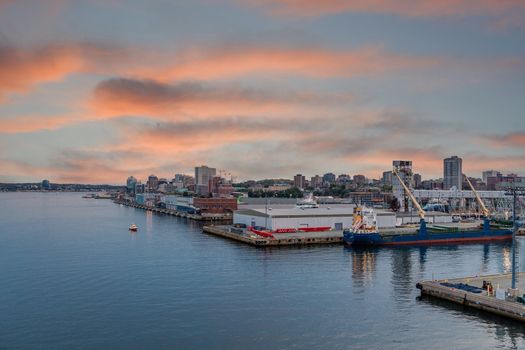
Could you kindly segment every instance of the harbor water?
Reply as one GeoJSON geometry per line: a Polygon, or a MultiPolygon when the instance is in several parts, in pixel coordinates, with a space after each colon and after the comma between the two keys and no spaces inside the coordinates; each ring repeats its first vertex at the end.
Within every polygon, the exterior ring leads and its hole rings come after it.
{"type": "MultiPolygon", "coordinates": [[[[525,327],[520,323],[432,298],[420,298],[415,285],[418,280],[510,272],[511,243],[389,248],[348,248],[341,245],[258,248],[202,233],[200,224],[186,219],[156,214],[116,204],[108,200],[83,199],[79,193],[0,193],[0,349],[354,349],[495,349],[525,349],[525,327]],[[132,233],[127,229],[132,222],[138,225],[138,233],[132,233]]],[[[518,251],[524,251],[524,242],[518,238],[518,251]]]]}

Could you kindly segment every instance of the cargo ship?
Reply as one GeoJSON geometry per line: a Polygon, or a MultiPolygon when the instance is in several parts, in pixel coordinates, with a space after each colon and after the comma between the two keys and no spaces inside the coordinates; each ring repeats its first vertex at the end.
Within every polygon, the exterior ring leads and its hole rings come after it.
{"type": "Polygon", "coordinates": [[[352,228],[344,231],[343,236],[343,241],[349,245],[406,245],[429,244],[450,244],[494,241],[511,240],[513,236],[513,231],[509,228],[498,225],[492,225],[489,217],[490,213],[466,176],[465,177],[475,195],[484,217],[482,224],[478,226],[463,226],[459,223],[450,225],[427,225],[424,211],[396,171],[394,168],[393,174],[397,176],[405,191],[412,201],[417,209],[420,219],[419,228],[411,230],[401,229],[394,229],[388,232],[380,232],[377,226],[377,219],[374,209],[363,207],[358,207],[354,209],[354,219],[352,228]]]}
{"type": "Polygon", "coordinates": [[[419,227],[411,232],[406,230],[398,230],[394,229],[390,231],[380,232],[375,224],[375,219],[370,219],[372,209],[360,207],[357,207],[355,215],[355,222],[351,229],[344,230],[343,239],[346,245],[407,245],[430,244],[447,244],[468,243],[510,240],[512,239],[512,230],[508,228],[495,226],[491,226],[489,218],[485,218],[482,224],[476,227],[463,227],[459,224],[453,225],[427,225],[424,219],[420,220],[419,227]]]}

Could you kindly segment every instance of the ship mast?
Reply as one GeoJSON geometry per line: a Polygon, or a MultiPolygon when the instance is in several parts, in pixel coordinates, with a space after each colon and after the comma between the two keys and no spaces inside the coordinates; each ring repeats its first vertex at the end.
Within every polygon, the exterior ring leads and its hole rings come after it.
{"type": "Polygon", "coordinates": [[[415,197],[399,175],[396,169],[394,167],[393,172],[393,174],[397,177],[400,183],[418,211],[418,214],[421,220],[425,220],[425,214],[424,210],[423,210],[415,197]]]}

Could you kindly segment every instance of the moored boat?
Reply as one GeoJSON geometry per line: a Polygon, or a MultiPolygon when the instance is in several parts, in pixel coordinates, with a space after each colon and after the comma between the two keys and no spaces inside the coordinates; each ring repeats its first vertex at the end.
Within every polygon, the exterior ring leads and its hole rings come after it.
{"type": "Polygon", "coordinates": [[[138,226],[134,224],[131,224],[129,228],[130,231],[136,232],[138,230],[138,226]]]}

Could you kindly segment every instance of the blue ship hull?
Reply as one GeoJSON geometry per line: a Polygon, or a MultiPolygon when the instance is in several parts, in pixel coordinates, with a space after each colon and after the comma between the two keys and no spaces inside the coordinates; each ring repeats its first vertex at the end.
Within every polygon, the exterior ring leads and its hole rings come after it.
{"type": "Polygon", "coordinates": [[[489,220],[485,220],[483,227],[477,230],[472,230],[453,232],[429,232],[423,219],[420,223],[420,227],[418,232],[413,234],[403,234],[383,235],[377,232],[369,233],[354,233],[350,231],[345,231],[343,237],[345,244],[352,245],[392,245],[445,244],[468,243],[488,241],[499,241],[512,239],[512,230],[503,228],[494,229],[490,227],[489,220]]]}

